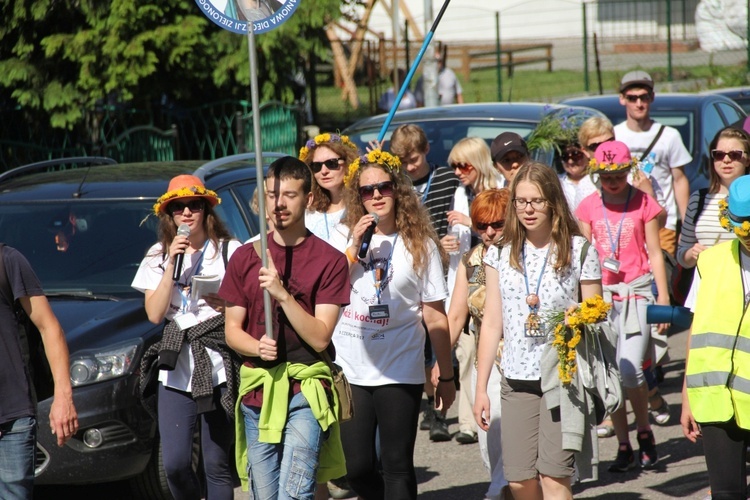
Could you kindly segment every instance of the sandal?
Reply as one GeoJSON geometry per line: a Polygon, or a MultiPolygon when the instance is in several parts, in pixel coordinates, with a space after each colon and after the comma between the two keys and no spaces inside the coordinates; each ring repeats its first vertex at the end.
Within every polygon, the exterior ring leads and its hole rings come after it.
{"type": "Polygon", "coordinates": [[[669,407],[665,399],[658,393],[649,399],[649,413],[653,419],[656,424],[662,426],[668,424],[671,416],[669,407]],[[654,409],[651,404],[651,400],[656,400],[656,398],[661,399],[661,405],[657,408],[654,409]]]}

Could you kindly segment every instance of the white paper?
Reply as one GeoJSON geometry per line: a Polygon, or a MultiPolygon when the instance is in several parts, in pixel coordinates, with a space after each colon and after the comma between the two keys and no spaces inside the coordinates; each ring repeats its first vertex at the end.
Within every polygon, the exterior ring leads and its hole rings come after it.
{"type": "Polygon", "coordinates": [[[200,275],[192,277],[191,296],[193,300],[197,300],[201,297],[211,293],[217,293],[221,283],[220,277],[216,275],[200,275]]]}

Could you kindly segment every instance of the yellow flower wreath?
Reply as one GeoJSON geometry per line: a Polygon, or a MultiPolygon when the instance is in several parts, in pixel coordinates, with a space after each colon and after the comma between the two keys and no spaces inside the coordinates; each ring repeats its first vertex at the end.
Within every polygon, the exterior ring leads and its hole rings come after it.
{"type": "Polygon", "coordinates": [[[401,166],[401,162],[399,158],[379,149],[374,149],[365,155],[358,157],[349,165],[347,173],[344,178],[344,182],[347,187],[350,187],[351,182],[355,174],[362,164],[378,164],[385,167],[392,173],[398,171],[401,166]]]}

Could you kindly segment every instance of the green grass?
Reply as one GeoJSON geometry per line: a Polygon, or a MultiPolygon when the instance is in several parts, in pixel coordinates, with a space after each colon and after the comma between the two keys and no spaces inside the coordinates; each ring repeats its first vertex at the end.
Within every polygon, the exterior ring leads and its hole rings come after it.
{"type": "MultiPolygon", "coordinates": [[[[532,101],[553,103],[570,96],[599,93],[599,84],[596,72],[589,72],[589,89],[587,93],[583,71],[561,70],[550,72],[542,70],[516,70],[513,77],[508,77],[504,71],[501,77],[503,101],[532,101]]],[[[364,85],[357,87],[361,106],[354,110],[349,103],[342,100],[340,89],[328,86],[318,86],[318,105],[320,126],[326,130],[334,130],[341,129],[359,119],[370,116],[370,93],[368,88],[364,85]]],[[[713,88],[748,85],[748,73],[745,65],[723,66],[710,64],[703,66],[673,68],[673,82],[686,81],[697,82],[687,86],[686,91],[696,91],[713,88]]],[[[462,82],[465,102],[469,103],[484,102],[493,102],[498,100],[497,72],[493,69],[472,70],[470,81],[462,82]]],[[[601,76],[603,93],[615,93],[625,70],[622,71],[603,71],[601,76]]],[[[667,83],[667,68],[648,68],[648,70],[657,83],[667,83]]],[[[377,87],[381,91],[388,87],[382,83],[377,87]]]]}

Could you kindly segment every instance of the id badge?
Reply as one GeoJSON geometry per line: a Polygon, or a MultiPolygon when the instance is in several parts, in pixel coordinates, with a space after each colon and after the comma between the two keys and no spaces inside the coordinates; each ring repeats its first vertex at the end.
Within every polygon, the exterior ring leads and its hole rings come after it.
{"type": "Polygon", "coordinates": [[[545,336],[545,332],[544,325],[539,315],[535,313],[531,313],[527,318],[524,324],[524,335],[529,338],[540,338],[545,336]]]}
{"type": "Polygon", "coordinates": [[[388,305],[386,304],[378,304],[369,306],[369,314],[372,319],[387,319],[390,317],[388,305]]]}
{"type": "Polygon", "coordinates": [[[181,331],[189,328],[198,324],[197,318],[195,314],[191,312],[185,313],[175,316],[174,320],[181,331]]]}
{"type": "Polygon", "coordinates": [[[620,265],[620,261],[612,258],[605,258],[602,264],[602,267],[615,274],[619,273],[620,265]]]}

